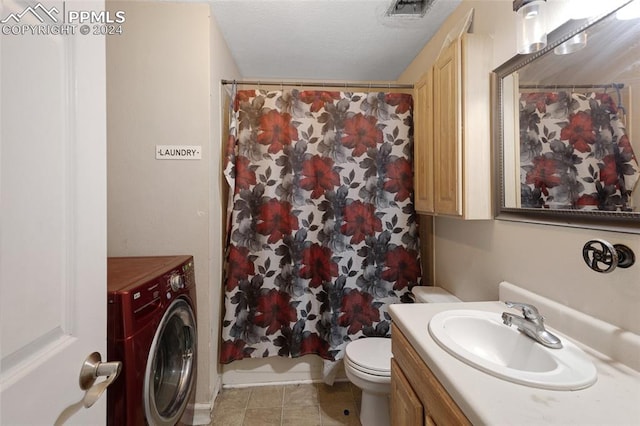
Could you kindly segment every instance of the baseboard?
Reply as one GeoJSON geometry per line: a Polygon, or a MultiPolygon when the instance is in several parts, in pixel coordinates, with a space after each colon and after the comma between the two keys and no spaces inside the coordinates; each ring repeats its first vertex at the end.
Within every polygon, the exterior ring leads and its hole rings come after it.
{"type": "Polygon", "coordinates": [[[187,407],[183,416],[183,421],[188,421],[187,424],[194,425],[207,425],[211,424],[211,415],[216,397],[222,388],[222,379],[221,375],[217,375],[212,379],[215,381],[211,398],[209,402],[189,404],[187,407]]]}
{"type": "MultiPolygon", "coordinates": [[[[323,361],[320,357],[313,355],[307,355],[296,359],[280,357],[243,359],[223,366],[222,375],[222,384],[224,388],[253,386],[319,382],[323,381],[323,361]]],[[[346,377],[341,364],[336,371],[336,382],[346,377]]]]}
{"type": "Polygon", "coordinates": [[[219,374],[215,376],[215,382],[213,387],[212,398],[212,405],[221,389],[222,389],[222,376],[223,375],[219,374]]]}
{"type": "Polygon", "coordinates": [[[201,403],[189,404],[186,409],[184,414],[183,419],[189,419],[189,424],[194,425],[207,425],[211,424],[211,414],[213,406],[212,402],[208,403],[201,403]]]}

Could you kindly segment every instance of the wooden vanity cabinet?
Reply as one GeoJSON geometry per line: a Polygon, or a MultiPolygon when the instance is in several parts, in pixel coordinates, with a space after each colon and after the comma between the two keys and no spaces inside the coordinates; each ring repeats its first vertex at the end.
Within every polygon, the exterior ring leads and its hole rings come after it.
{"type": "Polygon", "coordinates": [[[410,344],[398,327],[394,327],[392,334],[392,348],[393,356],[391,366],[391,422],[393,426],[454,425],[472,425],[438,380],[410,344]]]}
{"type": "Polygon", "coordinates": [[[490,92],[491,43],[488,37],[476,34],[465,34],[443,50],[432,67],[416,84],[414,90],[414,122],[415,206],[419,213],[460,217],[464,219],[492,219],[491,193],[490,92]]]}
{"type": "Polygon", "coordinates": [[[392,375],[390,405],[392,425],[424,426],[424,412],[422,403],[416,394],[396,361],[392,357],[391,362],[391,377],[392,375]]]}

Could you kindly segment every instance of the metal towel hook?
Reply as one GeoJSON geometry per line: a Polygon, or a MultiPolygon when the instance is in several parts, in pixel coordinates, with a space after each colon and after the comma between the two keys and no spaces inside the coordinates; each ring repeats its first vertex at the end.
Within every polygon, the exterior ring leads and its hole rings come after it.
{"type": "Polygon", "coordinates": [[[600,239],[595,239],[587,242],[583,247],[583,258],[586,264],[593,270],[597,272],[606,273],[612,272],[617,267],[628,268],[635,263],[635,256],[632,250],[627,246],[620,244],[611,244],[607,241],[600,239]]]}

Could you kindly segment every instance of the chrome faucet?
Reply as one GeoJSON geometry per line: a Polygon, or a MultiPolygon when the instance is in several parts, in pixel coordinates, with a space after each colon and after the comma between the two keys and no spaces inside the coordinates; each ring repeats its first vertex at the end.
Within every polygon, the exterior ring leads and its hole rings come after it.
{"type": "Polygon", "coordinates": [[[536,341],[547,347],[557,349],[562,348],[562,344],[559,338],[546,330],[543,322],[544,318],[540,314],[535,306],[524,303],[513,302],[505,301],[506,307],[519,309],[523,312],[523,317],[507,312],[502,312],[502,319],[504,324],[508,326],[515,325],[519,331],[536,341]]]}

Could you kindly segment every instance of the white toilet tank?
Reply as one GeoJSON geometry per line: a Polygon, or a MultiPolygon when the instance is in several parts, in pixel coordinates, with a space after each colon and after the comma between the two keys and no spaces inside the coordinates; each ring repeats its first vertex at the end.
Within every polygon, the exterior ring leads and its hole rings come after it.
{"type": "Polygon", "coordinates": [[[446,290],[440,287],[432,286],[414,286],[411,291],[415,297],[416,303],[444,303],[461,302],[461,300],[446,290]]]}

